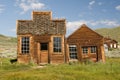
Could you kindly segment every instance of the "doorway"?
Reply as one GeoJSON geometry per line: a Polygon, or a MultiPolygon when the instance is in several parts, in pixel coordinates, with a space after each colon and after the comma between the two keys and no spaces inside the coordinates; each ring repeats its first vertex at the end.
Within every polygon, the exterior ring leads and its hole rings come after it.
{"type": "Polygon", "coordinates": [[[48,63],[49,62],[48,51],[48,43],[40,43],[40,63],[48,63]]]}

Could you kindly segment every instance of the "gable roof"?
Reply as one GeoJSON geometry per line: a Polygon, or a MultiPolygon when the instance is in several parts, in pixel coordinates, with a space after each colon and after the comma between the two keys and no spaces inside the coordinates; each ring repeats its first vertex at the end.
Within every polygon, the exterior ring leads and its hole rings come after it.
{"type": "Polygon", "coordinates": [[[104,39],[104,43],[119,43],[115,40],[110,38],[105,37],[104,39]]]}
{"type": "Polygon", "coordinates": [[[97,38],[99,38],[97,37],[102,38],[104,37],[102,36],[88,27],[87,25],[83,24],[83,26],[82,24],[80,28],[79,28],[69,36],[68,35],[68,39],[72,38],[73,39],[78,39],[83,38],[81,39],[86,38],[94,38],[92,37],[97,38]]]}

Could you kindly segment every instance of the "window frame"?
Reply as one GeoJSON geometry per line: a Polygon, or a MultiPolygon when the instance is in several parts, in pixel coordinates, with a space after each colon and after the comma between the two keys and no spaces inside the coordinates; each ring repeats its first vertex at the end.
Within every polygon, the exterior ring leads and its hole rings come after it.
{"type": "Polygon", "coordinates": [[[56,53],[61,53],[62,51],[62,38],[57,36],[55,37],[53,37],[53,52],[56,53]]]}
{"type": "Polygon", "coordinates": [[[93,54],[97,53],[97,47],[95,46],[90,46],[90,53],[93,54]]]}
{"type": "Polygon", "coordinates": [[[21,38],[21,54],[29,54],[30,52],[30,37],[28,36],[24,36],[22,37],[21,38]]]}
{"type": "Polygon", "coordinates": [[[41,51],[48,51],[48,43],[40,43],[40,49],[41,51]],[[43,47],[46,47],[43,49],[43,47]],[[44,46],[43,46],[44,45],[44,46]],[[42,47],[43,46],[43,47],[42,47]]]}
{"type": "Polygon", "coordinates": [[[82,54],[88,54],[89,52],[87,51],[89,51],[87,46],[83,46],[82,49],[82,54]]]}
{"type": "Polygon", "coordinates": [[[69,45],[69,58],[72,59],[78,59],[77,50],[77,46],[75,45],[69,45]]]}

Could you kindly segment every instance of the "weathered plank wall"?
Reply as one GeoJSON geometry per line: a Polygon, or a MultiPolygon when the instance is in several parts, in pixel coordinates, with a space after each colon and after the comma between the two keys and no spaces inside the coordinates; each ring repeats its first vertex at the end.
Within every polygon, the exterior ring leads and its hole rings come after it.
{"type": "Polygon", "coordinates": [[[34,62],[40,64],[38,63],[45,62],[57,63],[61,62],[64,63],[64,60],[65,56],[64,58],[65,51],[64,47],[65,43],[64,45],[64,40],[65,36],[64,36],[66,32],[66,23],[65,19],[52,19],[52,12],[33,12],[32,15],[32,20],[18,20],[17,23],[17,27],[18,43],[17,53],[18,55],[18,61],[21,62],[30,62],[32,60],[34,62]],[[26,36],[29,36],[30,38],[30,53],[25,55],[24,56],[21,52],[21,38],[26,36]],[[53,50],[53,38],[54,36],[58,36],[62,38],[62,52],[60,53],[54,53],[53,50]],[[49,54],[47,54],[45,53],[40,51],[40,43],[45,43],[43,42],[47,42],[49,47],[48,51],[47,53],[49,54]]]}
{"type": "MultiPolygon", "coordinates": [[[[85,25],[84,24],[81,26],[82,27],[77,30],[67,38],[67,49],[69,49],[68,46],[74,44],[72,45],[77,45],[78,60],[81,61],[85,58],[92,59],[94,61],[98,61],[96,60],[101,61],[99,60],[105,61],[104,53],[104,49],[103,44],[104,43],[103,36],[100,35],[89,28],[85,25]],[[86,47],[92,46],[96,46],[97,48],[97,53],[96,54],[92,54],[88,53],[87,55],[83,54],[82,53],[82,47],[84,46],[88,46],[86,47]]],[[[69,51],[67,51],[68,57],[69,57],[69,51]]],[[[67,59],[69,60],[71,59],[67,59]]]]}
{"type": "Polygon", "coordinates": [[[33,19],[31,20],[18,20],[17,23],[17,34],[23,34],[30,33],[34,35],[38,35],[51,34],[61,34],[65,35],[66,31],[66,24],[65,19],[56,19],[52,20],[51,17],[51,12],[33,12],[33,19]]]}

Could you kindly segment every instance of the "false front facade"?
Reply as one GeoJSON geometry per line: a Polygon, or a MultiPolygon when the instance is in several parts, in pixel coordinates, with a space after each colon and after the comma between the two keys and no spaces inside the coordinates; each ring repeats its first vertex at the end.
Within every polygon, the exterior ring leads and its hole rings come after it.
{"type": "Polygon", "coordinates": [[[19,63],[30,63],[28,62],[32,61],[38,64],[41,63],[64,63],[65,61],[65,50],[64,46],[66,29],[66,23],[65,19],[52,19],[52,13],[50,12],[32,12],[32,20],[18,20],[17,23],[17,35],[18,43],[17,52],[18,58],[17,58],[19,63]]]}

